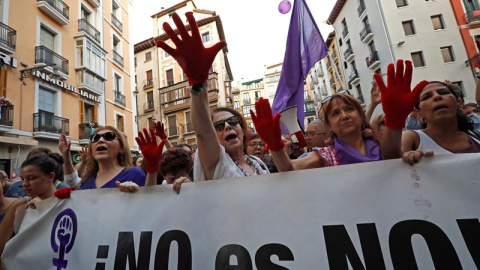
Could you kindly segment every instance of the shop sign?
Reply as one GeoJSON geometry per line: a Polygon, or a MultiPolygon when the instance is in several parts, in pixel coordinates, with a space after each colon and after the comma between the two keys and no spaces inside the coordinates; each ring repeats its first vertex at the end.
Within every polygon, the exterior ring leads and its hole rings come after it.
{"type": "Polygon", "coordinates": [[[82,90],[81,89],[79,93],[75,87],[67,83],[55,78],[53,78],[45,73],[44,73],[39,70],[37,70],[33,72],[33,75],[49,83],[71,92],[79,95],[83,97],[92,101],[100,103],[100,97],[87,92],[82,90]]]}
{"type": "Polygon", "coordinates": [[[8,65],[14,68],[17,68],[18,64],[18,63],[17,59],[10,56],[6,54],[0,52],[0,60],[3,64],[8,65]]]}

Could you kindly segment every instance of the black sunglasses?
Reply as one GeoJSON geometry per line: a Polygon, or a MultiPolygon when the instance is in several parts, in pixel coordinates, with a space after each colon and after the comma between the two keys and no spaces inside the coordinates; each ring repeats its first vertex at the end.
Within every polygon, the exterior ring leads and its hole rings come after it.
{"type": "Polygon", "coordinates": [[[325,98],[321,101],[321,105],[322,105],[329,101],[335,96],[339,94],[346,94],[350,95],[350,92],[347,90],[343,90],[339,91],[332,95],[325,98]]]}
{"type": "Polygon", "coordinates": [[[227,123],[231,126],[235,126],[239,124],[239,121],[237,117],[235,116],[234,116],[227,119],[218,121],[214,123],[213,124],[214,127],[216,131],[223,131],[225,127],[225,123],[227,123]]]}
{"type": "Polygon", "coordinates": [[[112,131],[101,134],[92,134],[90,137],[90,142],[95,143],[97,142],[103,137],[105,141],[113,141],[117,136],[118,135],[114,132],[110,132],[112,131]]]}

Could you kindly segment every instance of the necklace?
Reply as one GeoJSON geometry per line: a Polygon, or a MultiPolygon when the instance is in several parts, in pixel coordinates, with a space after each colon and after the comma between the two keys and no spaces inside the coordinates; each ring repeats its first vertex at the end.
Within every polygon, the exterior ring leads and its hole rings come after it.
{"type": "MultiPolygon", "coordinates": [[[[260,173],[256,167],[253,163],[248,156],[245,156],[246,161],[248,165],[254,169],[254,174],[252,175],[260,175],[260,173]]],[[[251,176],[251,175],[244,171],[244,169],[239,165],[237,161],[233,161],[246,177],[251,176]]]]}

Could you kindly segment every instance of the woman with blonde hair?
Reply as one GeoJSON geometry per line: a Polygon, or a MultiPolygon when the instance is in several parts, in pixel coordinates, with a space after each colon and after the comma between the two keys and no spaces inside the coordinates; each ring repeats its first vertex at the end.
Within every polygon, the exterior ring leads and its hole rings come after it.
{"type": "Polygon", "coordinates": [[[67,141],[65,134],[62,132],[59,143],[59,148],[66,162],[64,164],[65,180],[70,186],[79,189],[111,188],[118,187],[123,191],[132,192],[136,191],[138,186],[144,186],[146,177],[140,169],[133,166],[132,159],[128,143],[122,132],[111,126],[97,127],[90,138],[90,142],[88,146],[88,155],[85,172],[81,179],[78,177],[77,172],[74,168],[70,158],[70,145],[67,141]]]}

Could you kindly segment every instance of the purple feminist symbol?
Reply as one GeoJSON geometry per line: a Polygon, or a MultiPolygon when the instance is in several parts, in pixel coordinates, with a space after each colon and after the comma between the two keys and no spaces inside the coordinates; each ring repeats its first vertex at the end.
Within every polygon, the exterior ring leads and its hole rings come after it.
{"type": "Polygon", "coordinates": [[[56,270],[66,269],[68,261],[63,257],[70,252],[73,246],[75,239],[77,231],[77,219],[75,213],[70,209],[66,209],[58,214],[54,222],[51,233],[51,246],[54,252],[59,254],[58,258],[53,258],[53,265],[56,266],[56,270]]]}

